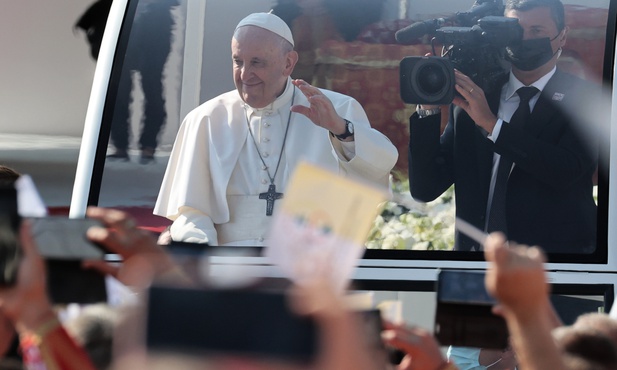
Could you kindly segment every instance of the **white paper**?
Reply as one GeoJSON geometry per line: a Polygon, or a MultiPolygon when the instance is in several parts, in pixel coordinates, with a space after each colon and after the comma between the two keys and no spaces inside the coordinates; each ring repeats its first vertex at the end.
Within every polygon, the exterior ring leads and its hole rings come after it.
{"type": "Polygon", "coordinates": [[[47,214],[47,209],[32,179],[29,175],[22,175],[16,180],[15,187],[17,191],[18,203],[18,212],[21,217],[45,217],[47,214]]]}

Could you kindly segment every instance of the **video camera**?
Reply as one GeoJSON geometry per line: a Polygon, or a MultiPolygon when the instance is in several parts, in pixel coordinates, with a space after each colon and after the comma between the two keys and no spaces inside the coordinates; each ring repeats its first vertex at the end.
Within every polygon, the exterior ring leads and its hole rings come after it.
{"type": "Polygon", "coordinates": [[[503,13],[503,6],[496,1],[478,2],[468,11],[459,13],[448,19],[440,18],[417,23],[396,32],[397,42],[405,44],[426,34],[434,34],[431,43],[435,54],[435,43],[443,44],[443,51],[440,57],[405,57],[400,64],[400,88],[402,100],[407,103],[438,105],[451,103],[455,93],[454,67],[469,77],[485,92],[490,92],[499,87],[499,82],[510,68],[504,59],[505,47],[515,45],[522,40],[523,32],[517,19],[495,15],[503,13]],[[451,22],[459,26],[440,27],[444,24],[451,22]]]}

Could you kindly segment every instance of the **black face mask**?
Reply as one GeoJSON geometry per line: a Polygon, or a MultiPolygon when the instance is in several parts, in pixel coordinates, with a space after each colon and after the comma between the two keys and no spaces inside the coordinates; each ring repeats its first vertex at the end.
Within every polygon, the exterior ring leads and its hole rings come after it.
{"type": "Polygon", "coordinates": [[[551,39],[548,37],[523,40],[518,45],[506,47],[506,60],[510,61],[515,68],[524,71],[530,71],[540,67],[549,61],[557,52],[553,53],[551,43],[554,40],[559,36],[560,32],[555,38],[551,39]]]}

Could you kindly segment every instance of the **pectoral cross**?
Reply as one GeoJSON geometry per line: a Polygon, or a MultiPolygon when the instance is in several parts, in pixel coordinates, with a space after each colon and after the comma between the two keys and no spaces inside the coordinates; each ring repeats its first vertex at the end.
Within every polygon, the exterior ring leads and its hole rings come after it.
{"type": "Polygon", "coordinates": [[[259,195],[259,199],[265,199],[267,202],[266,210],[266,214],[267,216],[271,216],[273,212],[274,202],[279,199],[283,198],[283,193],[277,193],[276,191],[276,187],[274,184],[270,184],[267,192],[261,193],[259,195]]]}

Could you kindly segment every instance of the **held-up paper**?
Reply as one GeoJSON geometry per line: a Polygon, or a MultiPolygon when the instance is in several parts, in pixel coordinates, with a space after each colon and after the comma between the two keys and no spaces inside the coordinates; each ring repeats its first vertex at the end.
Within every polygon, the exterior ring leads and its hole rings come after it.
{"type": "Polygon", "coordinates": [[[297,168],[289,182],[283,200],[274,217],[270,232],[270,242],[265,254],[292,280],[300,284],[317,279],[326,279],[331,281],[334,288],[340,291],[344,290],[348,284],[358,260],[363,254],[364,244],[373,222],[380,211],[387,196],[385,192],[340,176],[314,165],[302,163],[297,168]]]}

